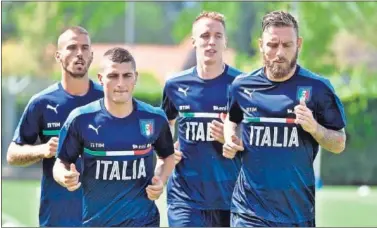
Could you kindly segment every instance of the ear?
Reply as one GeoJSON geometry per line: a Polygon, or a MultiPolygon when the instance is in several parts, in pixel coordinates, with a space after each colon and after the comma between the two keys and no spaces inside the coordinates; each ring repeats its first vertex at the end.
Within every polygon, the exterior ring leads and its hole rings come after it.
{"type": "Polygon", "coordinates": [[[193,48],[195,48],[195,39],[192,35],[191,37],[191,40],[193,48]]]}
{"type": "Polygon", "coordinates": [[[101,73],[98,73],[97,75],[99,83],[103,86],[104,82],[103,84],[103,77],[101,73]]]}
{"type": "Polygon", "coordinates": [[[225,37],[225,46],[223,47],[227,48],[228,44],[228,37],[225,37]]]}
{"type": "Polygon", "coordinates": [[[56,51],[55,54],[55,58],[56,62],[60,63],[58,62],[60,62],[61,55],[59,51],[56,51]]]}
{"type": "Polygon", "coordinates": [[[139,75],[137,71],[135,71],[135,78],[134,85],[138,84],[137,83],[138,77],[139,75]]]}
{"type": "Polygon", "coordinates": [[[302,46],[303,38],[302,37],[298,37],[297,42],[297,46],[299,50],[300,50],[302,46]]]}
{"type": "Polygon", "coordinates": [[[263,52],[263,40],[260,38],[258,39],[259,43],[258,41],[259,45],[259,49],[262,54],[263,52]]]}

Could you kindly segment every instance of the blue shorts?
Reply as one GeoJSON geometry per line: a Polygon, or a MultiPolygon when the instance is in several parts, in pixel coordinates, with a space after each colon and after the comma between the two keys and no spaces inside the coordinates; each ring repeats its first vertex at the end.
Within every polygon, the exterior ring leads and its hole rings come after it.
{"type": "Polygon", "coordinates": [[[168,217],[169,227],[230,227],[230,210],[203,210],[192,208],[173,205],[168,205],[168,217]]]}
{"type": "Polygon", "coordinates": [[[309,221],[298,223],[282,223],[270,221],[264,219],[256,216],[247,215],[247,214],[236,213],[232,212],[231,215],[231,227],[315,227],[315,219],[309,221]]]}

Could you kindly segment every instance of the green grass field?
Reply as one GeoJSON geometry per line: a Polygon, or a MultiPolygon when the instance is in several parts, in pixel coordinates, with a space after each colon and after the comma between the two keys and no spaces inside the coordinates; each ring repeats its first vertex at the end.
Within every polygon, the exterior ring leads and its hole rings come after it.
{"type": "MultiPolygon", "coordinates": [[[[359,196],[357,192],[357,187],[342,187],[326,186],[317,192],[317,226],[336,227],[377,227],[377,187],[373,187],[371,193],[366,196],[359,196]]],[[[39,183],[38,181],[22,181],[2,180],[2,226],[38,226],[39,183]]],[[[161,226],[166,227],[167,225],[166,210],[165,195],[157,201],[161,215],[161,226]]]]}

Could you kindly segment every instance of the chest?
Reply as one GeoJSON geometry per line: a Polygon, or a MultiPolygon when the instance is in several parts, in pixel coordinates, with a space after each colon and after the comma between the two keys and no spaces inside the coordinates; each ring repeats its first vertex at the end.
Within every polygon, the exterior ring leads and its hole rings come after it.
{"type": "Polygon", "coordinates": [[[306,105],[313,113],[314,117],[316,113],[316,105],[313,93],[315,90],[312,86],[302,85],[304,86],[296,85],[282,85],[272,86],[270,88],[258,89],[246,85],[239,88],[237,92],[237,101],[243,112],[246,116],[253,117],[261,117],[284,118],[295,118],[294,109],[300,103],[300,99],[305,99],[306,105]]]}
{"type": "Polygon", "coordinates": [[[185,113],[199,112],[218,113],[227,111],[227,98],[228,90],[230,82],[226,81],[222,81],[224,82],[212,83],[186,82],[178,83],[172,87],[170,92],[171,96],[171,100],[178,112],[185,113]]]}

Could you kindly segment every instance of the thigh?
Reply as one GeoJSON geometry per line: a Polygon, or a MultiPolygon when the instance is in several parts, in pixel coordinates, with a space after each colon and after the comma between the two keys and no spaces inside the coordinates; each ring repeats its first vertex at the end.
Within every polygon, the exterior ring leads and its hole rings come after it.
{"type": "Polygon", "coordinates": [[[202,215],[201,210],[196,209],[192,208],[178,206],[172,205],[168,205],[168,219],[169,227],[204,227],[205,225],[202,215]]]}
{"type": "Polygon", "coordinates": [[[271,223],[258,217],[240,213],[236,213],[232,212],[231,215],[231,227],[268,227],[273,226],[271,223]]]}
{"type": "Polygon", "coordinates": [[[316,227],[315,220],[315,219],[312,220],[303,222],[299,223],[297,223],[290,226],[292,227],[316,227]]]}
{"type": "Polygon", "coordinates": [[[230,210],[205,210],[207,211],[203,211],[204,215],[203,218],[204,216],[205,223],[207,227],[229,227],[230,225],[230,210]]]}

